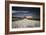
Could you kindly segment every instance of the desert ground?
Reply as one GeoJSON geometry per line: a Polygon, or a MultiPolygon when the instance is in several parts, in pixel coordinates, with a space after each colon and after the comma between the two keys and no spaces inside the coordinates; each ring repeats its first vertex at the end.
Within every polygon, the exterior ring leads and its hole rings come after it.
{"type": "Polygon", "coordinates": [[[28,28],[35,27],[39,27],[40,25],[40,21],[36,20],[34,20],[22,19],[23,20],[13,21],[12,23],[12,27],[15,28],[28,28]]]}

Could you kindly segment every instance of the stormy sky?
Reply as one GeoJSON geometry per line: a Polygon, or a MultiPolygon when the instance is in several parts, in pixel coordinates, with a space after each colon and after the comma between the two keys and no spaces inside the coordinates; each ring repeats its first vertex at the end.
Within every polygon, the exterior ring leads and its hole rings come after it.
{"type": "Polygon", "coordinates": [[[40,19],[40,8],[32,7],[12,7],[12,15],[13,15],[17,17],[29,16],[32,16],[32,18],[36,18],[40,19]]]}

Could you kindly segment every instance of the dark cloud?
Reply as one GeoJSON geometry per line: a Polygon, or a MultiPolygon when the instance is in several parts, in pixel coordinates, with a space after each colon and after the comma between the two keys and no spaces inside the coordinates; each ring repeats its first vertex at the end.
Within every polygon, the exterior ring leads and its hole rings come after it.
{"type": "Polygon", "coordinates": [[[14,16],[18,17],[21,16],[19,17],[24,16],[33,16],[33,18],[40,18],[40,8],[32,7],[12,7],[12,12],[14,16]]]}

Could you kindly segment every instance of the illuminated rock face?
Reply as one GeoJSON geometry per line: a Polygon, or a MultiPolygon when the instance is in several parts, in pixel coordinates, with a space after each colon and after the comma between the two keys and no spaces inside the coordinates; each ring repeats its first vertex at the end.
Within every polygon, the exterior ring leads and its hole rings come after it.
{"type": "Polygon", "coordinates": [[[15,21],[13,21],[12,26],[13,24],[13,28],[28,28],[35,27],[39,27],[40,26],[40,22],[36,20],[32,20],[24,19],[23,20],[15,21]]]}
{"type": "Polygon", "coordinates": [[[26,16],[26,18],[30,18],[31,20],[32,16],[26,16]]]}

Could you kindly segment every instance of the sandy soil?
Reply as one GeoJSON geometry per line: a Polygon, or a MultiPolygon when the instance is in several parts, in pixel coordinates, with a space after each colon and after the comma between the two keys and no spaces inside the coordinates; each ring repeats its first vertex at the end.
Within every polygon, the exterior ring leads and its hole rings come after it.
{"type": "Polygon", "coordinates": [[[28,28],[35,27],[39,27],[40,25],[40,21],[34,20],[22,19],[24,20],[14,21],[12,23],[12,27],[15,28],[28,28]]]}

